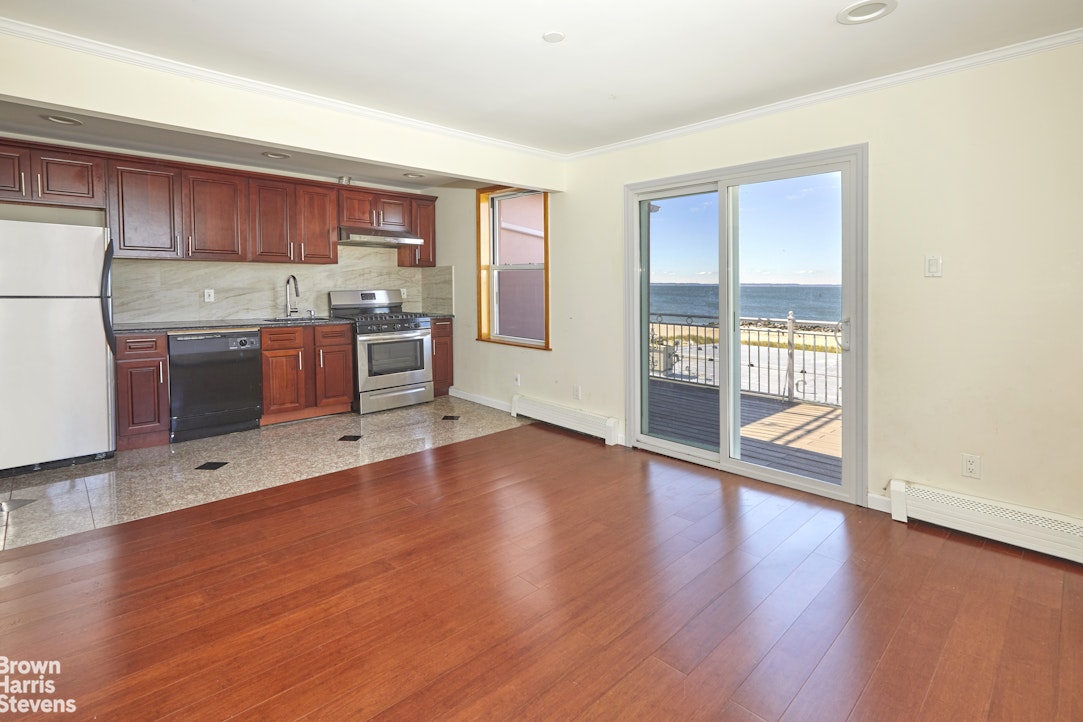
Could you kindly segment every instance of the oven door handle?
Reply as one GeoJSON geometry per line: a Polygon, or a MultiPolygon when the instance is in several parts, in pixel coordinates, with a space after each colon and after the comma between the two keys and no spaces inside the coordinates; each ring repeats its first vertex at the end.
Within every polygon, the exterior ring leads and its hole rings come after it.
{"type": "Polygon", "coordinates": [[[373,342],[396,341],[419,339],[427,338],[431,336],[431,330],[427,329],[412,331],[401,331],[388,333],[374,334],[362,334],[357,336],[358,342],[373,342]]]}

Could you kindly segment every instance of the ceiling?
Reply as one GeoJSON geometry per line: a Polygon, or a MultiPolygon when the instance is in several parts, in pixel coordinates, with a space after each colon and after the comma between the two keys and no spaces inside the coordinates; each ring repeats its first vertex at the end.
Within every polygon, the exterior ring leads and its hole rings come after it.
{"type": "MultiPolygon", "coordinates": [[[[166,1],[4,0],[0,14],[11,20],[172,61],[351,104],[365,109],[559,155],[574,155],[845,86],[1083,28],[1083,3],[1078,0],[898,0],[894,11],[870,23],[846,26],[835,17],[851,0],[670,0],[653,4],[631,0],[537,0],[511,3],[488,0],[363,2],[352,0],[176,0],[166,1]],[[546,43],[541,36],[552,30],[566,35],[562,43],[546,43]]],[[[233,150],[247,159],[256,148],[230,139],[205,139],[168,127],[132,130],[124,119],[103,119],[104,127],[47,130],[62,141],[64,132],[97,142],[123,141],[134,149],[156,148],[186,156],[229,159],[233,150]]],[[[265,167],[324,176],[347,174],[348,159],[292,153],[288,163],[265,167]]],[[[3,127],[34,135],[45,133],[38,109],[0,103],[3,127]]],[[[388,182],[433,186],[453,181],[447,178],[403,179],[403,170],[354,165],[356,178],[382,174],[388,182]]]]}

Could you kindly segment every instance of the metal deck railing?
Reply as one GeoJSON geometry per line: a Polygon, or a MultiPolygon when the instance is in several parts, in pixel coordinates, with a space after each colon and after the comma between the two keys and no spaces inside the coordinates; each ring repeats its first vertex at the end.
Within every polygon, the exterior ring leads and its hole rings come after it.
{"type": "MultiPolygon", "coordinates": [[[[741,350],[740,375],[742,391],[781,397],[789,401],[801,401],[839,406],[841,402],[841,373],[839,331],[838,325],[824,322],[795,320],[792,311],[786,319],[770,319],[740,318],[741,350]]],[[[719,328],[717,318],[693,315],[682,317],[658,314],[651,316],[648,366],[650,377],[716,387],[727,366],[719,353],[719,328]]]]}

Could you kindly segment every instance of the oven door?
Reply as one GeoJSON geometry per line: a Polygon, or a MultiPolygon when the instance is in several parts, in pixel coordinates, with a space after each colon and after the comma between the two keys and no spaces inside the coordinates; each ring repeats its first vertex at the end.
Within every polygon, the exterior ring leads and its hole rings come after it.
{"type": "Polygon", "coordinates": [[[359,389],[361,393],[413,384],[424,384],[432,381],[431,357],[431,333],[429,329],[421,329],[382,334],[362,335],[357,336],[357,358],[359,389]]]}

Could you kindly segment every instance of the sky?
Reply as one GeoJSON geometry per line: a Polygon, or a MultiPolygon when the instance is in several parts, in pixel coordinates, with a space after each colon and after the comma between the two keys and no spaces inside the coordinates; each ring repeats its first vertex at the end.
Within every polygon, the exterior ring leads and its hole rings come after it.
{"type": "MultiPolygon", "coordinates": [[[[741,185],[739,192],[739,231],[740,283],[841,284],[841,176],[838,172],[741,185]]],[[[651,200],[659,210],[651,214],[651,283],[718,283],[718,196],[714,193],[651,200]]]]}

